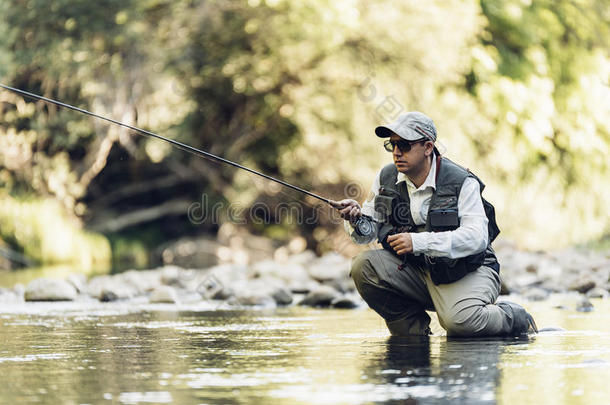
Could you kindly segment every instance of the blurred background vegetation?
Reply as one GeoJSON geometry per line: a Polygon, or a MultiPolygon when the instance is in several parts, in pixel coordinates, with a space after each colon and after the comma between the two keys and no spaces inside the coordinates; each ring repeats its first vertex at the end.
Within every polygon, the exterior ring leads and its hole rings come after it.
{"type": "MultiPolygon", "coordinates": [[[[319,0],[306,2],[275,0],[108,0],[100,3],[82,0],[3,0],[0,4],[0,82],[63,101],[206,150],[332,198],[365,197],[378,168],[392,160],[373,133],[374,126],[394,119],[401,111],[420,110],[434,118],[447,156],[476,172],[487,184],[485,196],[496,205],[503,238],[529,249],[554,248],[603,240],[609,229],[608,149],[610,144],[610,3],[605,0],[493,0],[407,1],[319,0]]],[[[238,222],[253,235],[270,237],[278,245],[291,243],[297,235],[302,245],[320,251],[335,249],[345,236],[335,213],[312,200],[241,171],[214,163],[77,113],[0,91],[0,249],[4,267],[71,262],[86,267],[104,264],[150,267],[163,259],[149,254],[171,241],[186,237],[216,237],[223,223],[238,222]],[[187,213],[194,203],[221,206],[217,220],[189,221],[187,213]],[[301,201],[302,215],[317,219],[300,225],[290,213],[274,218],[274,208],[291,201],[301,201]],[[272,212],[236,221],[228,204],[243,210],[264,202],[272,212]]]]}

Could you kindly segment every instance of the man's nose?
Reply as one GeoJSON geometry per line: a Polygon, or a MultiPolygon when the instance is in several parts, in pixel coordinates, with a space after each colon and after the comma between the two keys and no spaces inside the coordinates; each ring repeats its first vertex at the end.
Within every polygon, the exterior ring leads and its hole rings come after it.
{"type": "Polygon", "coordinates": [[[400,157],[402,154],[402,152],[398,146],[399,145],[394,145],[393,150],[393,155],[400,157]]]}

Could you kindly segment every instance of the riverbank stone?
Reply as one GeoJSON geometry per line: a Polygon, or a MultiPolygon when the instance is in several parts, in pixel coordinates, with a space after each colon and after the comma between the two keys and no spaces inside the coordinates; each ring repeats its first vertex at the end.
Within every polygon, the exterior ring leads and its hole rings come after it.
{"type": "Polygon", "coordinates": [[[13,290],[5,288],[0,288],[0,302],[4,303],[15,302],[21,302],[25,299],[23,299],[23,294],[18,293],[13,290]]]}
{"type": "Polygon", "coordinates": [[[233,294],[241,305],[261,305],[267,307],[271,306],[267,297],[271,298],[274,302],[273,306],[278,305],[288,305],[292,303],[293,299],[292,293],[286,287],[284,281],[273,277],[266,277],[264,278],[257,278],[246,281],[242,280],[232,283],[230,288],[233,294]]]}
{"type": "Polygon", "coordinates": [[[106,276],[98,276],[91,279],[87,286],[87,291],[90,296],[98,299],[103,302],[110,302],[122,299],[131,298],[139,294],[139,291],[132,286],[124,283],[121,279],[116,276],[104,275],[106,276]]]}
{"type": "Polygon", "coordinates": [[[278,287],[272,292],[271,296],[275,301],[278,305],[290,305],[293,301],[293,296],[291,292],[287,289],[283,287],[278,287]]]}
{"type": "Polygon", "coordinates": [[[608,298],[609,294],[610,295],[608,291],[603,288],[597,287],[590,290],[586,293],[586,297],[589,298],[601,298],[603,299],[608,298]]]}
{"type": "Polygon", "coordinates": [[[25,290],[25,301],[73,301],[77,296],[77,292],[75,287],[67,281],[42,278],[40,279],[34,280],[28,284],[25,290]]]}
{"type": "Polygon", "coordinates": [[[87,285],[87,278],[85,274],[79,273],[71,273],[66,277],[66,281],[73,285],[77,291],[79,293],[83,293],[86,291],[87,285]]]}
{"type": "Polygon", "coordinates": [[[316,260],[308,266],[307,270],[310,277],[317,281],[321,282],[339,279],[348,279],[351,266],[350,260],[339,254],[334,252],[330,252],[316,260]]]}
{"type": "Polygon", "coordinates": [[[317,259],[317,257],[315,253],[311,250],[306,250],[302,252],[294,255],[292,255],[288,258],[287,263],[294,264],[303,265],[305,266],[311,263],[315,260],[317,259]]]}
{"type": "Polygon", "coordinates": [[[596,283],[594,280],[588,279],[580,279],[571,283],[567,290],[576,291],[580,293],[586,293],[596,287],[596,283]]]}
{"type": "Polygon", "coordinates": [[[103,290],[100,295],[99,297],[99,301],[104,302],[113,302],[118,300],[121,299],[115,292],[108,290],[103,290]]]}
{"type": "Polygon", "coordinates": [[[267,308],[272,308],[276,306],[276,302],[273,298],[266,294],[261,292],[252,291],[250,292],[242,292],[236,295],[237,302],[241,305],[250,306],[259,306],[267,308]]]}
{"type": "Polygon", "coordinates": [[[330,307],[337,308],[350,309],[358,307],[360,305],[360,301],[355,296],[347,295],[343,295],[333,299],[330,303],[330,307]]]}
{"type": "Polygon", "coordinates": [[[542,288],[537,287],[533,287],[527,290],[526,290],[524,294],[523,295],[524,298],[530,301],[541,301],[545,300],[549,297],[550,293],[546,290],[542,288]]]}
{"type": "Polygon", "coordinates": [[[162,285],[155,288],[151,293],[149,300],[152,303],[174,303],[178,302],[176,290],[172,287],[167,285],[162,285]]]}
{"type": "Polygon", "coordinates": [[[314,290],[308,293],[299,303],[299,305],[317,307],[326,307],[330,306],[332,301],[340,296],[340,294],[337,290],[332,287],[325,285],[321,285],[314,290]]]}

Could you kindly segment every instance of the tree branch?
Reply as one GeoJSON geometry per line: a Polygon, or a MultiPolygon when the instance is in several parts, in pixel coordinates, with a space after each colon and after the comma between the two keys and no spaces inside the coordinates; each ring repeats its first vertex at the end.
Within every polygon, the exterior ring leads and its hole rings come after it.
{"type": "Polygon", "coordinates": [[[165,216],[174,215],[187,214],[188,209],[192,202],[184,199],[171,200],[160,205],[133,211],[126,214],[115,217],[111,214],[107,214],[112,218],[96,224],[91,225],[91,229],[98,232],[109,233],[118,232],[126,228],[143,223],[152,221],[165,216]]]}

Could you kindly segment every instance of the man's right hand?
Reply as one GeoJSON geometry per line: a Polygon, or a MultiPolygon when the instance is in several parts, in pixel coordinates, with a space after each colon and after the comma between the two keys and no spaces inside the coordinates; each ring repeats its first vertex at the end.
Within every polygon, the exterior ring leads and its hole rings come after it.
{"type": "Polygon", "coordinates": [[[352,199],[346,199],[339,201],[329,201],[333,207],[338,209],[342,218],[350,221],[350,223],[354,224],[358,218],[362,216],[361,208],[358,202],[352,199]]]}

